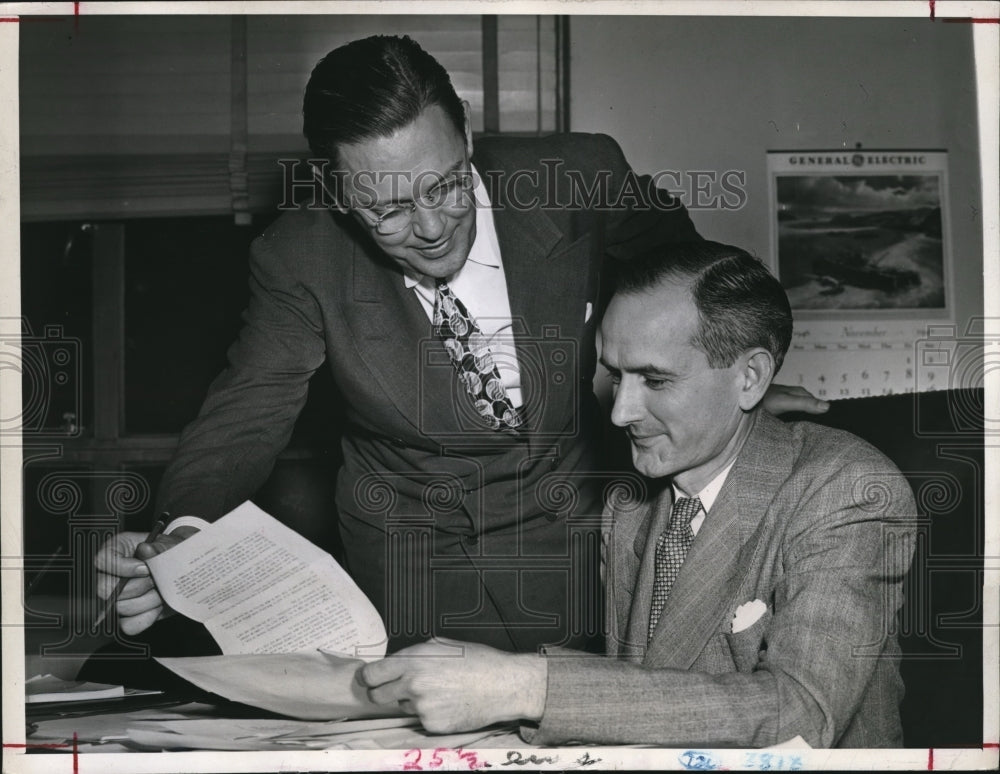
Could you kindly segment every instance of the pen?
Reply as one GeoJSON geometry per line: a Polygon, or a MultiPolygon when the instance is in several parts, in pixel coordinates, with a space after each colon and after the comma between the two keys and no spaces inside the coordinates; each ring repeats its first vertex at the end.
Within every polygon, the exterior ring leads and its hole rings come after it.
{"type": "MultiPolygon", "coordinates": [[[[96,629],[105,619],[117,602],[120,594],[130,578],[122,577],[116,585],[112,593],[108,598],[103,609],[93,624],[96,629]]],[[[163,533],[170,519],[170,513],[164,512],[157,520],[147,537],[139,545],[146,543],[152,543],[163,533]]],[[[133,558],[139,559],[138,550],[138,545],[133,558]]]]}
{"type": "Polygon", "coordinates": [[[28,585],[23,593],[23,597],[26,601],[40,581],[48,572],[54,563],[60,556],[63,550],[63,546],[61,544],[52,555],[48,559],[44,566],[38,572],[28,585]]]}

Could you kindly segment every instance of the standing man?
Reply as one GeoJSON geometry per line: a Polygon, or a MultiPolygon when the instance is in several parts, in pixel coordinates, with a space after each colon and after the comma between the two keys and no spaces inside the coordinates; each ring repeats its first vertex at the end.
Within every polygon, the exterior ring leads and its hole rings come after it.
{"type": "Polygon", "coordinates": [[[608,658],[554,651],[546,656],[501,654],[479,646],[453,642],[421,644],[363,668],[361,675],[375,701],[401,704],[433,731],[457,730],[514,718],[531,722],[523,731],[532,742],[546,747],[567,741],[751,747],[772,745],[800,736],[812,747],[901,746],[899,652],[894,623],[912,553],[915,503],[904,477],[886,457],[853,435],[804,422],[784,424],[760,409],[760,401],[781,364],[791,338],[792,318],[783,288],[761,263],[738,248],[706,242],[666,247],[623,265],[621,282],[601,324],[601,360],[614,376],[615,396],[611,421],[628,432],[635,468],[660,484],[639,507],[612,511],[605,572],[609,618],[608,658]]]}
{"type": "MultiPolygon", "coordinates": [[[[178,517],[156,543],[138,550],[154,555],[251,497],[268,476],[305,401],[311,375],[325,363],[331,369],[347,419],[336,503],[347,569],[383,615],[393,648],[437,634],[476,641],[509,650],[533,650],[542,643],[589,647],[600,630],[596,573],[602,491],[607,482],[598,450],[599,415],[592,389],[596,316],[608,291],[604,257],[623,259],[654,245],[700,239],[684,209],[645,178],[635,177],[614,141],[597,135],[485,139],[473,146],[468,104],[459,100],[443,67],[408,38],[375,36],[336,48],[315,67],[304,95],[304,128],[327,199],[283,214],[253,245],[250,258],[251,294],[241,333],[229,351],[229,367],[214,381],[197,420],[187,427],[162,482],[158,507],[178,517]]],[[[97,556],[102,594],[121,576],[135,577],[120,597],[118,616],[125,633],[140,632],[164,614],[161,600],[141,561],[130,558],[142,536],[124,532],[97,556]]]]}

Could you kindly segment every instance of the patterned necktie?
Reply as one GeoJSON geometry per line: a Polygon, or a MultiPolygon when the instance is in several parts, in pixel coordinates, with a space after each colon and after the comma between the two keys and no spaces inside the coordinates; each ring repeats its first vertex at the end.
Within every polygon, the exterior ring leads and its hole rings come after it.
{"type": "Polygon", "coordinates": [[[458,374],[458,378],[472,398],[475,408],[485,423],[493,429],[514,429],[521,425],[522,418],[509,399],[498,369],[490,352],[488,340],[464,305],[454,294],[445,280],[439,280],[436,285],[433,321],[435,329],[442,339],[458,374]]]}
{"type": "Polygon", "coordinates": [[[673,505],[669,525],[658,538],[655,556],[655,574],[647,640],[651,640],[660,616],[681,567],[694,539],[694,534],[690,525],[691,520],[698,514],[702,506],[699,498],[678,498],[673,505]]]}

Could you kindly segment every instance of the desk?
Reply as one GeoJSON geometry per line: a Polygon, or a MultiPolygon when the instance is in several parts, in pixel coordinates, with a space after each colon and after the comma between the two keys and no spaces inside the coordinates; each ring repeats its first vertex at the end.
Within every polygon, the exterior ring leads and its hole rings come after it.
{"type": "MultiPolygon", "coordinates": [[[[365,750],[427,748],[518,748],[526,746],[513,725],[453,735],[430,735],[421,728],[415,718],[407,717],[321,722],[288,719],[232,703],[172,702],[153,707],[136,708],[52,717],[50,712],[42,720],[34,710],[27,719],[36,728],[28,737],[28,744],[68,746],[36,749],[71,752],[75,741],[77,753],[146,752],[171,750],[289,751],[312,750],[365,750]]],[[[73,713],[72,705],[63,704],[63,711],[73,713]]]]}
{"type": "MultiPolygon", "coordinates": [[[[429,735],[407,718],[341,722],[340,734],[335,733],[338,723],[317,723],[270,716],[238,705],[189,702],[182,704],[39,721],[37,730],[28,738],[28,744],[67,744],[54,749],[28,748],[34,762],[42,762],[42,753],[61,755],[80,753],[72,768],[80,772],[141,771],[157,772],[198,771],[473,770],[490,767],[498,771],[536,770],[675,769],[718,769],[796,770],[820,768],[891,768],[911,770],[926,766],[928,750],[812,750],[794,741],[763,750],[664,749],[641,746],[570,746],[546,749],[532,748],[510,727],[453,735],[429,735]],[[211,737],[196,733],[196,724],[214,731],[211,737]],[[264,729],[270,735],[266,741],[257,735],[264,729]],[[192,724],[187,734],[179,724],[192,724]]],[[[995,768],[996,750],[934,750],[941,768],[995,768]]],[[[35,766],[32,771],[69,771],[71,767],[35,766]]]]}

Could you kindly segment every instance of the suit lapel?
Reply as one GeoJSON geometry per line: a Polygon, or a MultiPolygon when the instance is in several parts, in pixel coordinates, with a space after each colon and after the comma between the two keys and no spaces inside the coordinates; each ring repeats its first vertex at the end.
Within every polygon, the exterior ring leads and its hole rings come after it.
{"type": "MultiPolygon", "coordinates": [[[[588,235],[575,242],[559,228],[540,206],[527,207],[522,204],[540,192],[518,191],[515,201],[510,198],[514,192],[506,185],[498,185],[491,191],[495,229],[504,267],[524,403],[528,410],[529,428],[564,430],[565,420],[556,428],[543,428],[544,416],[565,417],[565,401],[573,399],[578,385],[578,372],[554,377],[556,363],[566,363],[562,358],[553,363],[552,348],[572,341],[574,351],[566,353],[572,366],[579,369],[578,343],[582,340],[587,294],[590,242],[588,235]],[[587,260],[579,260],[578,250],[587,250],[587,260]]],[[[510,181],[513,170],[495,157],[480,155],[476,161],[479,173],[510,181]]]]}
{"type": "Polygon", "coordinates": [[[625,549],[632,553],[632,567],[636,568],[632,581],[633,594],[629,599],[630,605],[621,611],[620,618],[624,623],[621,629],[626,635],[621,645],[622,655],[636,661],[641,660],[646,647],[655,573],[655,550],[658,537],[668,525],[672,506],[672,488],[665,482],[660,491],[651,501],[641,527],[625,549]]]}
{"type": "Polygon", "coordinates": [[[406,288],[401,273],[385,259],[368,239],[355,239],[352,266],[351,288],[354,302],[346,307],[353,312],[349,322],[358,353],[368,368],[378,379],[379,385],[415,430],[425,427],[447,427],[446,421],[451,418],[448,400],[420,402],[421,392],[437,388],[437,395],[448,395],[455,375],[443,347],[435,347],[430,322],[414,291],[406,288]],[[428,368],[422,361],[439,348],[444,360],[435,367],[428,368]]]}
{"type": "Polygon", "coordinates": [[[563,233],[542,210],[539,206],[525,206],[524,201],[531,201],[531,196],[523,196],[506,185],[517,171],[488,151],[490,146],[478,145],[474,165],[486,181],[499,180],[503,185],[487,185],[493,210],[493,217],[505,273],[513,321],[524,320],[546,319],[552,297],[550,279],[553,269],[547,265],[547,260],[563,239],[563,233]]]}
{"type": "MultiPolygon", "coordinates": [[[[520,211],[502,200],[493,204],[494,223],[503,263],[511,312],[512,328],[520,372],[523,404],[528,410],[529,428],[537,428],[538,416],[531,414],[531,409],[539,404],[539,394],[545,382],[531,365],[534,353],[530,342],[542,333],[535,328],[540,320],[550,321],[553,309],[546,308],[544,287],[548,285],[550,251],[563,238],[549,218],[537,209],[520,211]]],[[[560,297],[549,297],[554,307],[559,305],[560,297]]]]}
{"type": "Polygon", "coordinates": [[[660,534],[668,522],[671,506],[671,492],[667,479],[652,483],[652,490],[644,503],[623,512],[614,512],[612,516],[611,535],[606,572],[606,601],[610,617],[608,649],[610,655],[640,662],[645,650],[652,594],[653,572],[655,557],[655,537],[651,542],[648,536],[660,534]]]}
{"type": "Polygon", "coordinates": [[[494,222],[504,267],[515,335],[528,333],[538,335],[537,331],[529,331],[529,321],[547,319],[553,301],[558,307],[559,297],[554,298],[548,293],[552,269],[547,264],[552,250],[563,237],[548,217],[538,210],[519,212],[502,202],[494,207],[494,222]]]}
{"type": "MultiPolygon", "coordinates": [[[[683,565],[663,611],[645,657],[645,663],[659,667],[690,668],[709,640],[742,601],[734,598],[752,563],[765,526],[764,519],[774,495],[790,469],[788,429],[779,421],[759,409],[754,425],[717,499],[702,526],[683,565]]],[[[649,542],[656,542],[651,534],[649,542]]]]}

